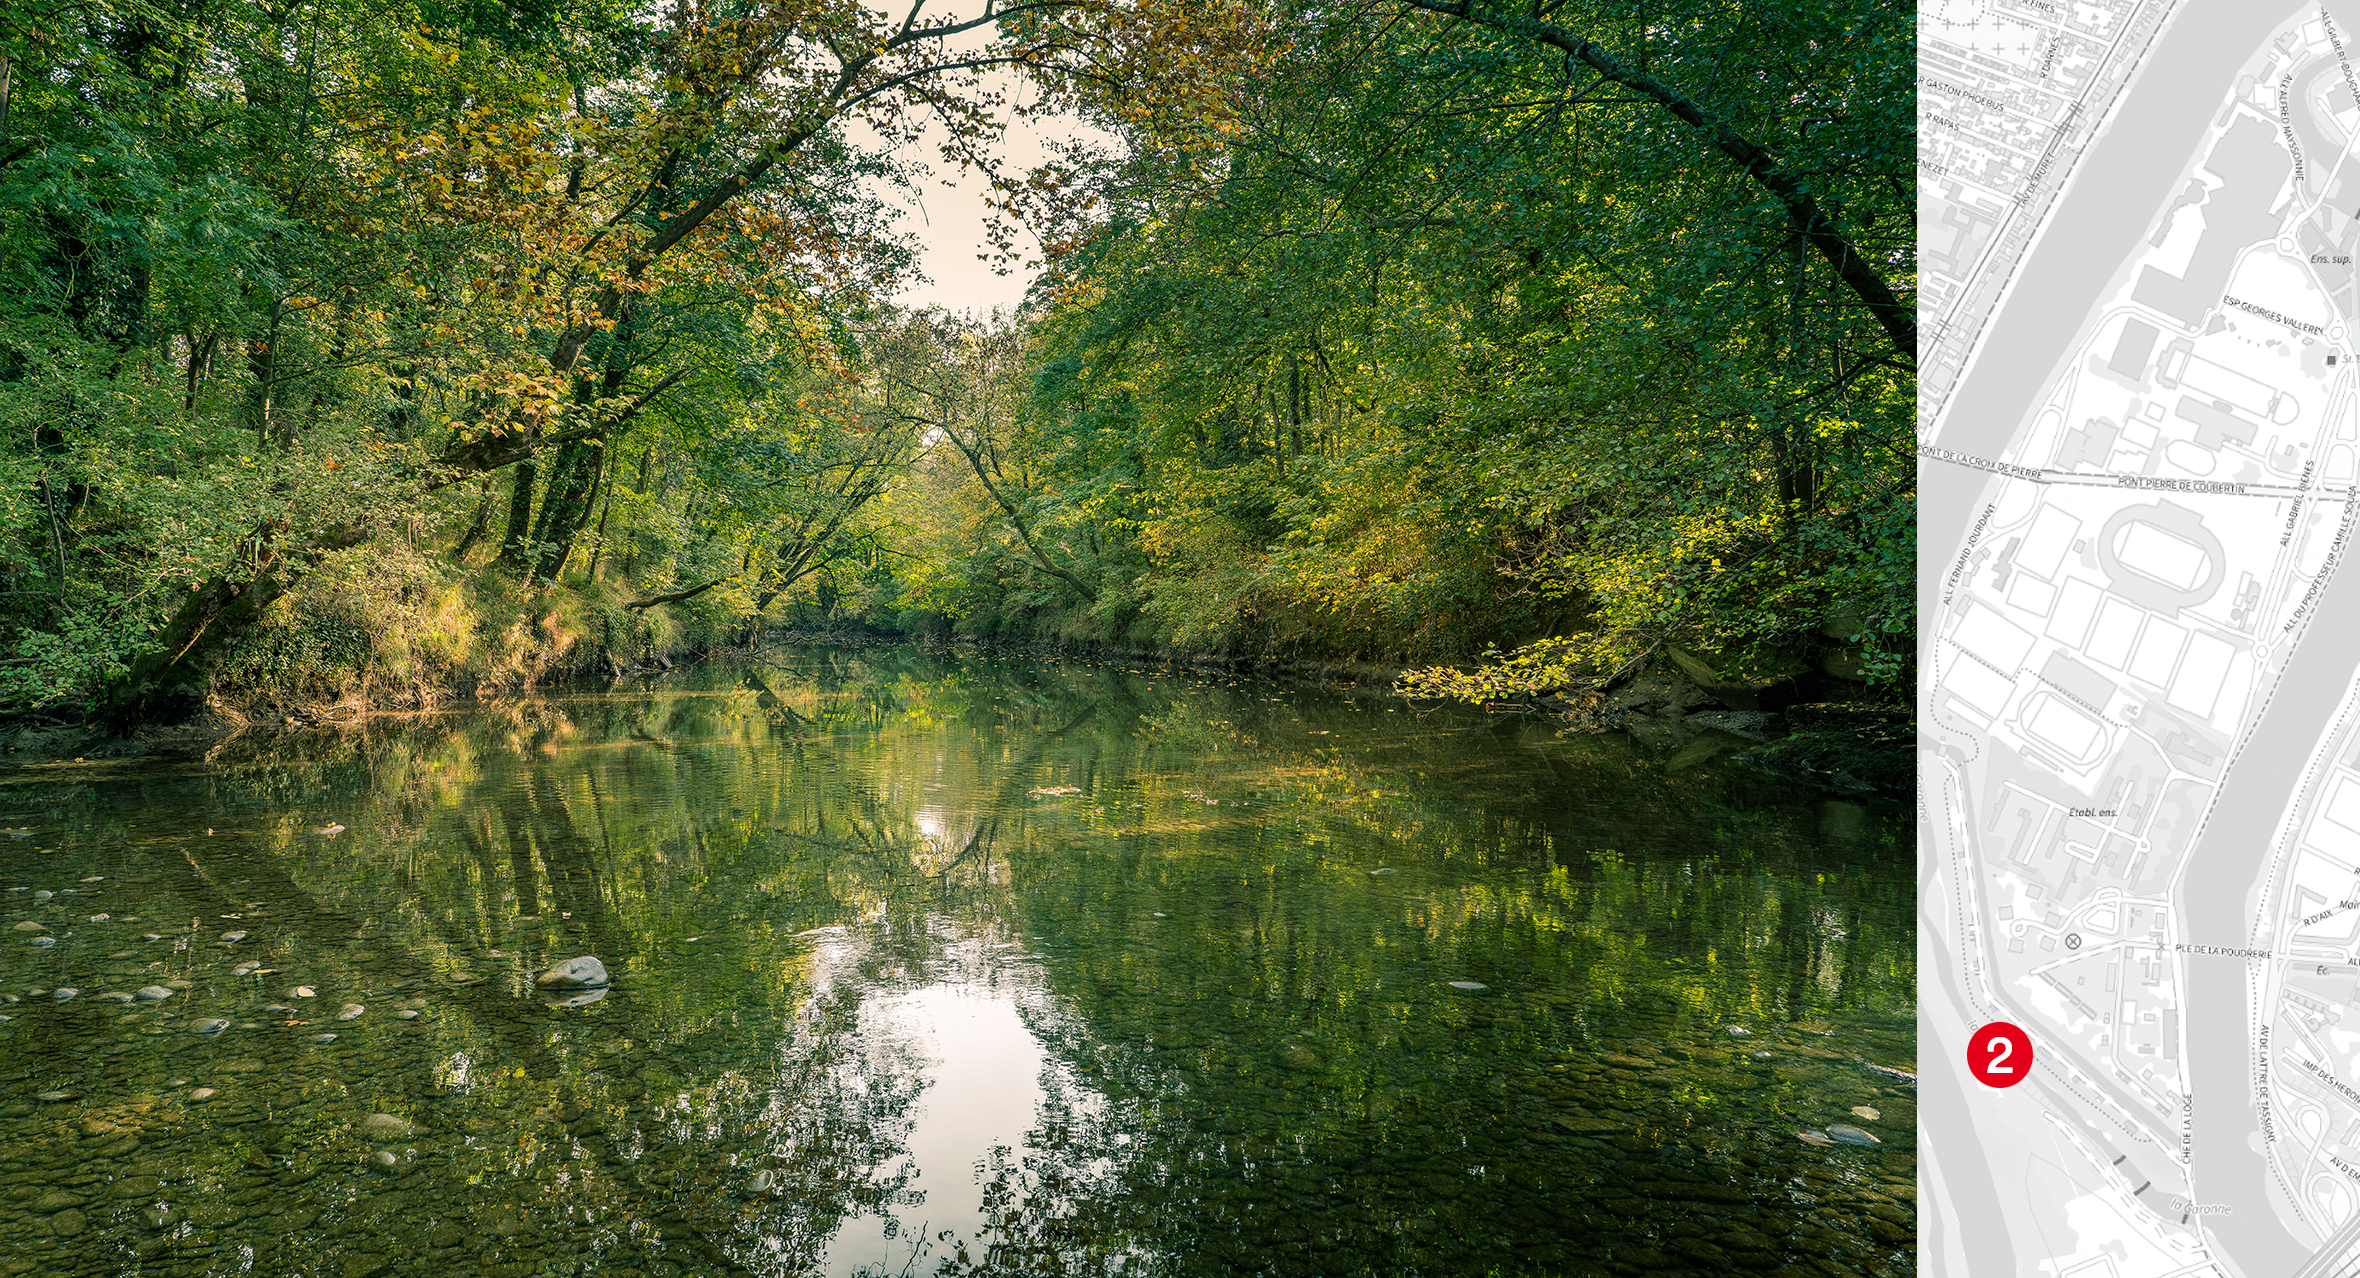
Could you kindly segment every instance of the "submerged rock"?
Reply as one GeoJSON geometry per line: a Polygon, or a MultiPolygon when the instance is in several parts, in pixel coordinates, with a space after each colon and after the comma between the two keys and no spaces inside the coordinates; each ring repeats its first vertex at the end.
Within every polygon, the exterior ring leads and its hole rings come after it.
{"type": "Polygon", "coordinates": [[[1836,1143],[1823,1133],[1815,1131],[1805,1131],[1795,1133],[1796,1137],[1805,1144],[1820,1147],[1833,1147],[1836,1143]]]}
{"type": "Polygon", "coordinates": [[[592,989],[570,992],[562,990],[548,991],[550,1005],[561,1008],[583,1007],[601,1000],[610,992],[608,988],[602,987],[592,989]]]}
{"type": "Polygon", "coordinates": [[[225,943],[234,944],[247,938],[248,933],[244,931],[231,931],[223,933],[221,940],[225,943]]]}
{"type": "Polygon", "coordinates": [[[1490,987],[1484,983],[1466,980],[1447,982],[1452,989],[1471,992],[1486,990],[1490,987]]]}
{"type": "Polygon", "coordinates": [[[211,1018],[199,1021],[191,1026],[191,1032],[201,1036],[212,1036],[220,1034],[231,1027],[231,1022],[225,1019],[211,1018]]]}
{"type": "Polygon", "coordinates": [[[36,933],[48,930],[43,924],[28,920],[14,925],[14,930],[21,932],[36,933]]]}
{"type": "Polygon", "coordinates": [[[1857,1106],[1848,1111],[1854,1115],[1867,1121],[1878,1121],[1881,1117],[1881,1113],[1877,1109],[1867,1106],[1857,1106]]]}
{"type": "Polygon", "coordinates": [[[600,960],[591,956],[580,956],[566,960],[535,978],[536,987],[547,990],[564,990],[602,988],[610,984],[609,974],[600,960]]]}
{"type": "Polygon", "coordinates": [[[1859,1128],[1843,1124],[1835,1124],[1824,1129],[1827,1135],[1837,1142],[1848,1145],[1867,1146],[1882,1144],[1881,1139],[1859,1128]]]}
{"type": "Polygon", "coordinates": [[[68,1001],[78,996],[80,992],[78,988],[68,987],[62,987],[52,991],[50,997],[57,1001],[68,1001]]]}
{"type": "Polygon", "coordinates": [[[361,1120],[356,1126],[356,1131],[363,1136],[373,1140],[408,1140],[416,1135],[416,1126],[409,1120],[392,1114],[374,1113],[361,1120]]]}
{"type": "Polygon", "coordinates": [[[358,1018],[365,1013],[365,1006],[355,1003],[343,1005],[335,1016],[338,1021],[346,1021],[358,1018]]]}
{"type": "Polygon", "coordinates": [[[113,991],[99,996],[102,1001],[121,1004],[128,1004],[135,1001],[135,995],[127,992],[113,991]]]}
{"type": "Polygon", "coordinates": [[[1372,876],[1378,876],[1391,875],[1399,872],[1397,868],[1391,867],[1378,867],[1367,872],[1372,876]]]}
{"type": "Polygon", "coordinates": [[[40,936],[32,939],[31,944],[36,947],[45,947],[54,946],[57,942],[55,938],[47,936],[40,936]]]}
{"type": "Polygon", "coordinates": [[[1726,1031],[1729,1035],[1739,1037],[1750,1036],[1751,1031],[1743,1026],[1735,1025],[1726,1026],[1726,1031]]]}
{"type": "Polygon", "coordinates": [[[174,991],[165,987],[156,985],[143,986],[136,992],[138,998],[151,1001],[159,1001],[173,997],[174,991]]]}

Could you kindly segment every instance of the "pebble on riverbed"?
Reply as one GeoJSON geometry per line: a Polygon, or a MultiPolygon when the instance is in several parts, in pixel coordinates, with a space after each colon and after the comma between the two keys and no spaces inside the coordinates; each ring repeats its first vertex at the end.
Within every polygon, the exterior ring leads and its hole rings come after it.
{"type": "Polygon", "coordinates": [[[610,977],[604,965],[595,956],[580,956],[566,960],[535,978],[535,986],[545,990],[570,990],[602,988],[610,984],[610,977]]]}
{"type": "Polygon", "coordinates": [[[191,1032],[203,1036],[212,1036],[220,1034],[231,1027],[231,1022],[225,1019],[210,1018],[196,1022],[191,1028],[191,1032]]]}
{"type": "Polygon", "coordinates": [[[410,1139],[416,1135],[416,1126],[411,1121],[396,1115],[384,1113],[372,1113],[355,1125],[356,1132],[369,1140],[385,1141],[410,1139]]]}
{"type": "Polygon", "coordinates": [[[1482,991],[1490,988],[1484,983],[1465,980],[1447,982],[1450,987],[1462,991],[1482,991]]]}
{"type": "Polygon", "coordinates": [[[365,1013],[366,1006],[352,1002],[341,1007],[335,1016],[338,1021],[347,1021],[358,1018],[365,1013]]]}
{"type": "Polygon", "coordinates": [[[1840,1144],[1860,1146],[1869,1146],[1881,1144],[1881,1139],[1859,1128],[1843,1124],[1835,1124],[1824,1129],[1827,1135],[1840,1144]]]}
{"type": "Polygon", "coordinates": [[[1857,1106],[1848,1111],[1854,1115],[1867,1121],[1878,1121],[1881,1117],[1881,1112],[1873,1107],[1865,1106],[1857,1106]]]}
{"type": "Polygon", "coordinates": [[[143,986],[136,992],[138,998],[151,1001],[159,1001],[173,997],[174,991],[165,987],[156,985],[143,986]]]}

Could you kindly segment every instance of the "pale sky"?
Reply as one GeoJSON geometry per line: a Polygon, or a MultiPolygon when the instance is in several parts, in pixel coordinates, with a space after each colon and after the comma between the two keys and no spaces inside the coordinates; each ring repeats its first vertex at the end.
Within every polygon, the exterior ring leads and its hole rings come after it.
{"type": "MultiPolygon", "coordinates": [[[[881,192],[889,203],[908,210],[900,227],[923,244],[919,265],[931,282],[907,290],[895,300],[908,307],[939,305],[954,311],[987,312],[995,307],[1012,311],[1023,299],[1038,270],[1025,267],[1000,276],[977,255],[988,251],[985,224],[987,182],[980,172],[971,168],[962,173],[940,159],[941,126],[935,121],[914,151],[935,170],[923,184],[916,202],[905,192],[881,192]]],[[[1082,133],[1103,141],[1107,136],[1070,117],[1047,119],[1035,117],[1011,123],[998,159],[1012,176],[1021,176],[1052,156],[1043,142],[1059,142],[1082,133]]],[[[1027,260],[1038,256],[1039,240],[1026,232],[1018,239],[1027,260]]],[[[1028,84],[1015,86],[1021,101],[1032,101],[1038,90],[1028,84]]]]}
{"type": "MultiPolygon", "coordinates": [[[[1038,272],[1025,267],[1002,277],[977,256],[989,247],[984,231],[986,180],[973,168],[962,173],[939,157],[944,134],[938,121],[931,121],[924,137],[914,145],[913,155],[933,169],[914,202],[907,192],[881,189],[876,193],[890,205],[907,210],[899,229],[923,243],[919,266],[930,282],[906,290],[894,300],[907,307],[939,305],[953,311],[1014,310],[1038,272]]],[[[1051,156],[1042,144],[1085,134],[1103,144],[1114,139],[1071,118],[1033,119],[1011,123],[998,158],[1009,173],[1020,177],[1051,156]]],[[[928,18],[971,16],[981,11],[981,0],[917,0],[928,18]]],[[[1038,87],[1011,73],[994,78],[1013,103],[1037,101],[1038,87]]],[[[899,22],[914,0],[861,0],[864,5],[889,21],[899,22]]],[[[970,50],[983,47],[992,36],[987,27],[953,39],[948,48],[970,50]]],[[[1039,240],[1026,233],[1017,241],[1027,260],[1038,256],[1039,240]]]]}

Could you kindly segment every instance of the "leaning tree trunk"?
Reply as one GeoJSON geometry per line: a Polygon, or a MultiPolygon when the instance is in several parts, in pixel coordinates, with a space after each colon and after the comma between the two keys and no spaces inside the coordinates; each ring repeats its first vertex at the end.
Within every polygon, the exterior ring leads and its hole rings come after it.
{"type": "Polygon", "coordinates": [[[294,563],[281,553],[277,536],[286,530],[273,524],[258,529],[249,540],[248,573],[241,576],[220,575],[192,590],[156,637],[156,646],[134,663],[124,679],[115,685],[102,704],[102,719],[113,732],[127,736],[143,722],[192,710],[199,701],[210,663],[203,659],[250,630],[267,608],[289,590],[296,568],[314,564],[328,553],[360,544],[369,534],[360,528],[333,530],[319,537],[294,563]]]}

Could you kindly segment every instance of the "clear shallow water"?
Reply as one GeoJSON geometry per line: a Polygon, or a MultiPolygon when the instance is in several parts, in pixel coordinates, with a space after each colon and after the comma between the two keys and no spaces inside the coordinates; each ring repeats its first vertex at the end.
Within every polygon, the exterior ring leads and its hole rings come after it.
{"type": "Polygon", "coordinates": [[[1900,817],[1596,738],[1559,739],[1534,724],[1311,689],[1006,658],[878,650],[795,652],[593,694],[538,698],[220,749],[210,760],[39,765],[1,774],[0,858],[0,1101],[0,1265],[56,1273],[466,1274],[1912,1274],[1915,1093],[1867,1065],[1914,1069],[1914,866],[1900,817]],[[606,998],[568,1009],[532,994],[531,973],[588,952],[616,973],[606,998]],[[1882,1138],[1872,1147],[1806,1145],[1794,1135],[1842,1122],[1882,1138]]]}

